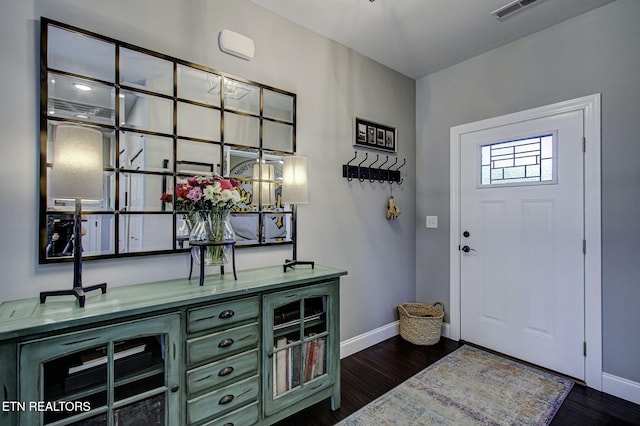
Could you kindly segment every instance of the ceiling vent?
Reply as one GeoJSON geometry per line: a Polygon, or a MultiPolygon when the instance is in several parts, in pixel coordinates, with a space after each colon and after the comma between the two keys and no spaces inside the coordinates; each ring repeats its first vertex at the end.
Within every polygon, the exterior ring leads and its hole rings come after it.
{"type": "Polygon", "coordinates": [[[500,8],[491,13],[496,19],[500,20],[504,19],[514,13],[539,1],[540,0],[515,0],[500,8]]]}

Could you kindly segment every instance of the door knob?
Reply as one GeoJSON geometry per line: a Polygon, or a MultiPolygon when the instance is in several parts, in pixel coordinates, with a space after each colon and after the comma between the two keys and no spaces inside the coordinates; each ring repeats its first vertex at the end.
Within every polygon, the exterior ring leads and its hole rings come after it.
{"type": "Polygon", "coordinates": [[[461,249],[463,252],[468,253],[471,251],[476,251],[476,250],[471,248],[467,245],[466,245],[461,248],[461,249]]]}

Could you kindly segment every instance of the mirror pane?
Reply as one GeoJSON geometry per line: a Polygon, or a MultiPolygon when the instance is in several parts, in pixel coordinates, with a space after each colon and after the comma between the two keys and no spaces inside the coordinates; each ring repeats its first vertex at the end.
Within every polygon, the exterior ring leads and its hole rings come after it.
{"type": "Polygon", "coordinates": [[[176,214],[176,246],[178,249],[189,248],[189,243],[190,229],[184,214],[176,214]]]}
{"type": "Polygon", "coordinates": [[[232,214],[230,220],[233,228],[236,234],[236,239],[237,245],[255,244],[259,243],[259,214],[232,214]]]}
{"type": "Polygon", "coordinates": [[[292,125],[264,120],[263,123],[263,148],[289,152],[293,152],[293,127],[292,125]]]}
{"type": "Polygon", "coordinates": [[[119,124],[124,127],[141,130],[144,130],[167,134],[173,134],[173,101],[169,99],[158,97],[128,90],[121,90],[119,99],[120,107],[119,124]]]}
{"type": "Polygon", "coordinates": [[[220,98],[221,76],[200,70],[184,65],[178,64],[177,73],[177,94],[178,98],[185,99],[213,106],[220,106],[220,98]]]}
{"type": "Polygon", "coordinates": [[[171,172],[173,169],[173,139],[168,137],[164,137],[139,133],[131,131],[121,131],[119,140],[120,146],[120,150],[119,167],[131,170],[171,172]]]}
{"type": "MultiPolygon", "coordinates": [[[[115,250],[113,238],[114,230],[114,215],[90,214],[86,215],[82,215],[82,224],[83,234],[82,239],[83,257],[99,255],[113,254],[115,250]]],[[[69,257],[73,257],[73,229],[74,221],[73,214],[51,214],[47,216],[47,230],[46,257],[50,259],[69,257]]]]}
{"type": "Polygon", "coordinates": [[[290,95],[284,94],[267,89],[264,89],[263,94],[263,115],[268,118],[285,121],[291,123],[293,122],[294,101],[294,97],[290,95]]]}
{"type": "MultiPolygon", "coordinates": [[[[260,190],[260,200],[262,204],[262,210],[283,210],[282,197],[283,156],[275,154],[265,153],[263,155],[261,171],[262,175],[259,186],[260,190]]],[[[257,187],[254,179],[254,195],[256,192],[257,187]]],[[[254,178],[259,176],[254,168],[254,178]]]]}
{"type": "Polygon", "coordinates": [[[234,144],[255,147],[259,147],[260,127],[260,119],[257,117],[243,115],[226,112],[224,114],[224,127],[225,143],[229,143],[234,144]]]}
{"type": "Polygon", "coordinates": [[[221,174],[221,149],[219,144],[194,141],[188,140],[178,139],[176,173],[183,175],[202,175],[221,174]]]}
{"type": "Polygon", "coordinates": [[[292,241],[291,213],[266,213],[262,215],[263,221],[263,233],[264,231],[263,240],[267,243],[280,243],[292,241]]]}
{"type": "Polygon", "coordinates": [[[47,62],[49,68],[72,73],[112,83],[115,83],[115,45],[111,43],[54,26],[48,25],[47,62]]]}
{"type": "MultiPolygon", "coordinates": [[[[114,189],[115,187],[114,172],[104,172],[104,181],[103,179],[104,188],[103,192],[104,196],[103,200],[98,202],[82,201],[82,207],[83,211],[114,211],[114,189]]],[[[47,190],[47,211],[58,211],[73,212],[75,209],[75,204],[74,200],[53,198],[47,190]]],[[[51,167],[47,167],[47,179],[50,179],[51,167]]]]}
{"type": "Polygon", "coordinates": [[[233,148],[225,145],[225,175],[238,180],[242,183],[239,189],[244,201],[239,203],[236,210],[241,211],[258,211],[257,205],[253,203],[252,175],[254,166],[258,163],[259,155],[258,150],[233,148]]]}
{"type": "Polygon", "coordinates": [[[178,112],[178,117],[177,130],[178,136],[196,138],[215,141],[220,141],[221,137],[220,132],[220,111],[216,109],[203,107],[179,101],[177,106],[178,112]]]}
{"type": "Polygon", "coordinates": [[[169,250],[173,249],[173,214],[119,214],[119,252],[124,253],[169,250]]]}
{"type": "MultiPolygon", "coordinates": [[[[101,131],[103,134],[104,151],[103,152],[104,168],[115,168],[115,159],[113,154],[115,151],[115,141],[114,132],[109,129],[91,126],[91,128],[101,131]]],[[[52,120],[48,120],[47,125],[48,130],[47,135],[47,164],[49,165],[53,162],[54,146],[54,138],[56,127],[59,125],[64,125],[69,123],[52,120]]]]}
{"type": "Polygon", "coordinates": [[[254,85],[226,78],[224,79],[224,108],[226,109],[258,115],[260,112],[260,88],[254,85]]]}
{"type": "Polygon", "coordinates": [[[120,83],[127,86],[146,90],[173,96],[173,63],[163,59],[126,48],[120,48],[120,83]]]}
{"type": "Polygon", "coordinates": [[[172,176],[124,172],[119,173],[119,200],[120,204],[119,208],[121,212],[128,211],[162,211],[164,203],[160,200],[163,193],[173,194],[174,190],[174,179],[172,176]]]}
{"type": "Polygon", "coordinates": [[[115,125],[115,89],[111,86],[91,81],[53,73],[48,73],[48,87],[47,116],[55,118],[64,118],[109,125],[115,125]]]}

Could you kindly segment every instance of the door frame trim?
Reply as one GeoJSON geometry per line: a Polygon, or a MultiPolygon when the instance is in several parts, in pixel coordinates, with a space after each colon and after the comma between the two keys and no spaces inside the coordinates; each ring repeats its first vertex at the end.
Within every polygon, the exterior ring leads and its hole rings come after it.
{"type": "Polygon", "coordinates": [[[573,111],[583,111],[584,135],[586,139],[586,151],[584,157],[584,227],[587,244],[584,273],[585,281],[585,311],[584,328],[588,351],[585,360],[585,381],[588,386],[602,391],[602,313],[601,244],[601,93],[592,95],[457,126],[450,128],[450,295],[449,310],[451,339],[459,340],[461,336],[460,253],[459,249],[461,229],[460,224],[460,147],[462,136],[468,133],[573,111]]]}

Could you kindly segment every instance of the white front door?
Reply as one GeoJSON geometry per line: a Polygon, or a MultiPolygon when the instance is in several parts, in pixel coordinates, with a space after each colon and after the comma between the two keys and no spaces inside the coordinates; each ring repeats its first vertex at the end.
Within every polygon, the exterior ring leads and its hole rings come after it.
{"type": "Polygon", "coordinates": [[[585,339],[584,198],[583,111],[570,111],[465,133],[460,136],[460,252],[460,315],[462,339],[568,375],[581,380],[585,380],[585,362],[583,346],[585,339]]]}

